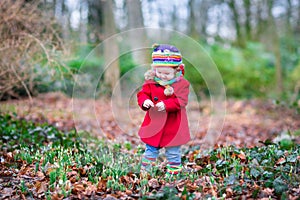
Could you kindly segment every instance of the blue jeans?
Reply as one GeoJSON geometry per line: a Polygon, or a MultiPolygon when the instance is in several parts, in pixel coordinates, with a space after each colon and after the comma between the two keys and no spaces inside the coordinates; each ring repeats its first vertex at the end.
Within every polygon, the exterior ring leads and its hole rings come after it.
{"type": "MultiPolygon", "coordinates": [[[[172,147],[165,147],[167,161],[170,163],[176,163],[180,164],[181,162],[181,151],[180,146],[174,146],[172,147]]],[[[151,146],[151,145],[146,144],[146,149],[144,153],[144,157],[150,158],[154,158],[156,159],[158,157],[160,148],[151,146]]]]}

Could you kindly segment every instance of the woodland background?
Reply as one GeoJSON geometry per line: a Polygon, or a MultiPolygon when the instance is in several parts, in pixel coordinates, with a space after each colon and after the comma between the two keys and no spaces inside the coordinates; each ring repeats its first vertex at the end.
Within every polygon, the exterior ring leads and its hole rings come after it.
{"type": "Polygon", "coordinates": [[[171,1],[145,0],[0,0],[0,195],[0,199],[139,199],[228,199],[232,198],[277,199],[297,199],[300,195],[300,140],[300,0],[177,0],[171,1]],[[188,113],[192,137],[192,141],[183,147],[183,173],[179,176],[168,179],[164,176],[166,164],[162,155],[157,167],[145,178],[139,174],[139,164],[144,148],[139,139],[137,131],[145,113],[139,109],[134,100],[135,89],[129,93],[132,98],[125,109],[113,110],[115,105],[122,107],[122,98],[128,94],[116,86],[121,79],[123,86],[133,86],[143,80],[143,73],[135,73],[132,79],[127,76],[139,66],[148,63],[139,72],[145,71],[151,61],[151,42],[158,38],[165,42],[185,46],[187,40],[179,40],[175,34],[181,33],[198,44],[209,57],[220,73],[226,90],[226,102],[220,102],[219,106],[227,109],[225,119],[221,124],[223,128],[220,136],[214,138],[214,146],[207,147],[204,139],[208,131],[210,120],[216,113],[211,106],[211,94],[204,79],[193,64],[183,57],[186,68],[185,78],[189,80],[195,95],[189,100],[188,113]],[[131,51],[124,53],[124,49],[137,49],[143,47],[143,51],[131,51]],[[129,33],[127,38],[120,37],[121,33],[129,33]],[[152,30],[159,36],[144,30],[152,30]],[[122,117],[125,112],[129,117],[122,117]]]}
{"type": "MultiPolygon", "coordinates": [[[[207,52],[212,58],[221,73],[226,88],[227,96],[231,97],[246,98],[258,97],[280,99],[284,98],[290,103],[296,102],[299,97],[299,76],[300,66],[299,62],[300,2],[296,0],[245,0],[241,1],[229,0],[191,0],[166,2],[150,0],[140,1],[133,0],[99,1],[86,0],[76,1],[61,0],[29,1],[10,1],[6,0],[1,2],[1,79],[1,99],[15,98],[26,95],[33,95],[41,92],[56,91],[63,91],[71,97],[74,77],[83,63],[91,71],[105,65],[105,57],[113,54],[118,55],[119,50],[122,46],[122,41],[117,45],[107,45],[104,54],[100,52],[87,60],[83,59],[100,43],[112,35],[135,28],[148,27],[165,28],[181,32],[196,40],[207,52]]],[[[137,65],[133,53],[128,53],[117,60],[107,71],[107,75],[103,78],[108,87],[119,79],[124,74],[137,65]]],[[[196,89],[198,95],[206,89],[205,83],[201,78],[192,76],[194,70],[187,64],[187,77],[196,89]]],[[[145,36],[133,36],[128,38],[128,44],[133,47],[141,45],[145,36]]],[[[150,61],[150,56],[145,54],[145,59],[150,61]]],[[[90,75],[89,79],[95,78],[90,75]]]]}

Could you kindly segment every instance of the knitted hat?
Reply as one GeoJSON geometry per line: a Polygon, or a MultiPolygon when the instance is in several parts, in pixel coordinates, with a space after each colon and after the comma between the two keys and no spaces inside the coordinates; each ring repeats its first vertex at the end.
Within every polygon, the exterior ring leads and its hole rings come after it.
{"type": "Polygon", "coordinates": [[[181,63],[182,65],[182,56],[179,50],[174,46],[166,44],[155,44],[153,45],[152,62],[152,66],[165,66],[178,67],[181,63]]]}

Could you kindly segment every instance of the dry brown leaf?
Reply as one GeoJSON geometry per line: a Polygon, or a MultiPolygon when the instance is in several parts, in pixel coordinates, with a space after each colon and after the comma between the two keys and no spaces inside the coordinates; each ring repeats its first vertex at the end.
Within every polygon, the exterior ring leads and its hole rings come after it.
{"type": "Polygon", "coordinates": [[[231,198],[233,194],[233,190],[232,189],[228,187],[227,189],[226,187],[226,198],[231,198]]]}
{"type": "Polygon", "coordinates": [[[126,189],[125,193],[127,193],[125,194],[129,196],[132,195],[133,192],[130,190],[126,189]]]}
{"type": "Polygon", "coordinates": [[[8,152],[6,155],[6,157],[8,161],[12,161],[13,159],[13,153],[12,152],[8,152]]]}
{"type": "Polygon", "coordinates": [[[71,189],[72,185],[70,181],[71,180],[67,180],[65,184],[65,190],[68,191],[71,189]]]}
{"type": "Polygon", "coordinates": [[[97,187],[93,185],[89,185],[86,189],[85,187],[85,191],[82,193],[85,195],[90,196],[96,192],[97,191],[97,187]]]}
{"type": "Polygon", "coordinates": [[[54,193],[53,195],[52,193],[51,200],[61,200],[65,197],[64,196],[60,194],[54,193]]]}
{"type": "Polygon", "coordinates": [[[41,182],[39,189],[37,191],[38,194],[41,194],[46,192],[47,190],[47,186],[49,185],[45,182],[41,182]]]}
{"type": "Polygon", "coordinates": [[[75,170],[72,171],[67,173],[67,175],[68,177],[75,176],[78,174],[77,171],[73,171],[75,170]]]}
{"type": "Polygon", "coordinates": [[[246,160],[246,156],[244,152],[242,151],[241,150],[239,155],[238,153],[238,158],[242,159],[241,160],[241,161],[245,161],[246,160]]]}
{"type": "Polygon", "coordinates": [[[44,179],[45,177],[44,173],[40,171],[39,170],[36,174],[40,181],[44,179]]]}
{"type": "Polygon", "coordinates": [[[189,192],[193,192],[197,190],[198,188],[198,186],[194,183],[190,183],[192,182],[188,181],[187,186],[187,188],[189,192]]]}
{"type": "Polygon", "coordinates": [[[12,188],[4,188],[1,192],[2,195],[0,196],[3,197],[5,200],[5,198],[10,197],[11,197],[14,191],[12,188]]]}
{"type": "Polygon", "coordinates": [[[286,162],[286,160],[283,156],[282,158],[279,158],[276,163],[278,165],[282,164],[286,162]]]}
{"type": "Polygon", "coordinates": [[[274,189],[269,188],[265,188],[261,191],[264,195],[269,196],[271,196],[273,194],[274,190],[274,189]]]}
{"type": "Polygon", "coordinates": [[[100,179],[97,186],[97,191],[100,192],[105,192],[107,187],[106,186],[107,180],[105,179],[100,178],[100,179]]]}
{"type": "Polygon", "coordinates": [[[160,187],[159,183],[157,179],[152,178],[152,180],[151,178],[148,182],[149,187],[154,188],[154,189],[160,187]]]}
{"type": "Polygon", "coordinates": [[[178,190],[178,191],[182,192],[184,189],[185,184],[186,186],[186,182],[187,181],[184,180],[180,181],[180,182],[176,184],[176,186],[178,190]]]}
{"type": "Polygon", "coordinates": [[[81,193],[85,191],[85,188],[83,184],[77,183],[79,184],[74,184],[73,187],[72,192],[73,194],[77,194],[81,193]]]}
{"type": "Polygon", "coordinates": [[[70,178],[69,179],[71,183],[75,183],[77,180],[77,176],[73,176],[70,178]]]}

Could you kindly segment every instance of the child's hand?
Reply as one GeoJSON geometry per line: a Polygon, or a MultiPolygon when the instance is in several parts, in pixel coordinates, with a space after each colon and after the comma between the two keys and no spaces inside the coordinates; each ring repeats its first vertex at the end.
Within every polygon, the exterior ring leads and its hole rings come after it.
{"type": "Polygon", "coordinates": [[[154,107],[154,103],[150,100],[148,99],[144,101],[143,106],[144,107],[148,108],[153,107],[154,107]]]}
{"type": "Polygon", "coordinates": [[[158,111],[164,111],[165,109],[165,104],[162,102],[160,102],[155,105],[158,109],[158,111]]]}

